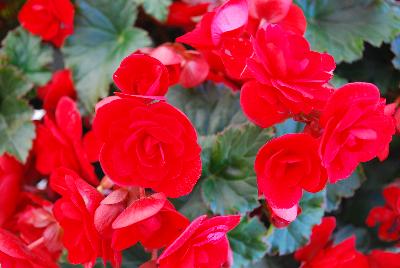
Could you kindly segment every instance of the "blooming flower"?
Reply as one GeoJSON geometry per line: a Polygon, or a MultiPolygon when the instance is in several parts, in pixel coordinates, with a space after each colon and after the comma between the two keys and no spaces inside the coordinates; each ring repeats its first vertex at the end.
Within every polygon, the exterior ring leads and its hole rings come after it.
{"type": "Polygon", "coordinates": [[[379,206],[374,208],[370,211],[368,216],[366,220],[366,224],[370,227],[374,226],[379,225],[379,230],[378,234],[380,238],[385,241],[395,241],[400,239],[400,181],[391,184],[386,187],[383,191],[383,195],[386,202],[384,206],[379,206]]]}
{"type": "Polygon", "coordinates": [[[329,179],[331,183],[349,177],[359,163],[368,161],[377,156],[387,153],[389,144],[395,131],[394,121],[392,117],[385,114],[384,110],[385,106],[385,100],[380,98],[380,94],[378,88],[371,83],[348,83],[335,91],[327,103],[325,108],[321,115],[320,124],[324,129],[320,147],[320,155],[322,160],[322,164],[326,167],[329,179]]]}
{"type": "Polygon", "coordinates": [[[94,130],[98,139],[102,144],[100,155],[100,163],[106,174],[116,183],[123,186],[137,186],[151,188],[156,191],[165,193],[168,197],[176,197],[188,194],[193,188],[201,173],[200,147],[197,143],[197,134],[187,117],[180,111],[165,102],[145,103],[137,99],[132,98],[108,97],[98,104],[93,125],[94,130]]]}
{"type": "Polygon", "coordinates": [[[159,268],[192,268],[196,267],[203,268],[218,268],[229,262],[230,248],[226,233],[234,228],[239,224],[240,216],[219,216],[207,219],[206,215],[199,217],[192,222],[186,229],[173,243],[169,245],[158,259],[159,268]]]}
{"type": "Polygon", "coordinates": [[[18,16],[20,24],[31,33],[40,36],[43,40],[52,42],[55,46],[60,47],[62,46],[66,37],[72,34],[74,27],[73,23],[74,19],[74,7],[70,0],[28,0],[22,8],[18,16]]]}
{"type": "Polygon", "coordinates": [[[324,188],[327,180],[325,169],[321,166],[321,162],[318,153],[318,142],[310,134],[288,134],[274,139],[268,142],[261,148],[257,154],[255,162],[255,167],[259,192],[264,195],[269,205],[275,208],[282,208],[289,209],[296,205],[301,199],[303,189],[310,192],[318,192],[324,188]]]}

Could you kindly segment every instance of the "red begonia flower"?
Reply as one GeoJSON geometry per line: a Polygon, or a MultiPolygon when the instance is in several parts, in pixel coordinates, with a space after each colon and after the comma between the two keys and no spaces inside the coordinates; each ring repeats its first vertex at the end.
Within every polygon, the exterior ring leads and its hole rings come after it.
{"type": "Polygon", "coordinates": [[[270,23],[277,23],[281,21],[287,15],[292,4],[292,0],[248,0],[249,4],[249,12],[252,17],[258,18],[262,18],[266,20],[270,23]]]}
{"type": "Polygon", "coordinates": [[[333,217],[324,217],[319,225],[315,225],[312,230],[312,232],[309,243],[305,246],[299,249],[295,253],[295,258],[300,261],[306,262],[310,261],[322,250],[326,247],[330,245],[331,236],[336,226],[336,219],[333,217]]]}
{"type": "Polygon", "coordinates": [[[343,268],[348,267],[369,268],[368,262],[366,257],[356,250],[355,245],[355,236],[351,237],[336,245],[333,245],[330,237],[335,227],[336,223],[335,218],[331,217],[327,217],[322,220],[321,224],[313,227],[310,242],[304,247],[296,251],[295,256],[297,260],[302,262],[301,268],[343,268]]]}
{"type": "Polygon", "coordinates": [[[372,252],[371,253],[367,255],[369,266],[368,268],[398,268],[400,265],[400,253],[389,252],[378,250],[372,250],[372,252]]]}
{"type": "Polygon", "coordinates": [[[383,195],[386,202],[384,206],[375,207],[370,211],[368,216],[366,220],[366,224],[370,227],[374,226],[379,225],[378,235],[381,240],[388,241],[396,241],[400,239],[400,180],[387,186],[383,191],[383,195]]]}
{"type": "Polygon", "coordinates": [[[349,177],[359,163],[368,161],[388,150],[387,148],[395,131],[394,122],[391,116],[385,115],[384,110],[385,106],[384,99],[380,99],[380,94],[378,89],[374,84],[361,83],[350,83],[336,90],[327,103],[325,109],[321,115],[320,124],[324,129],[320,147],[320,153],[322,164],[326,167],[330,182],[334,183],[338,180],[349,177]]]}
{"type": "Polygon", "coordinates": [[[301,199],[303,190],[314,193],[323,189],[326,184],[327,178],[325,169],[321,166],[321,162],[318,153],[318,141],[309,134],[301,133],[296,134],[288,134],[271,140],[262,147],[257,154],[255,162],[255,171],[256,171],[259,193],[264,195],[270,206],[276,208],[291,208],[297,204],[301,199]]]}
{"type": "Polygon", "coordinates": [[[258,82],[267,85],[268,90],[272,89],[277,96],[280,103],[294,114],[303,113],[307,114],[314,110],[322,110],[332,91],[326,84],[332,77],[332,73],[335,68],[335,63],[333,57],[325,53],[312,52],[308,43],[304,37],[287,31],[279,25],[268,25],[264,28],[259,29],[253,42],[254,52],[254,56],[248,60],[247,65],[248,70],[258,82]]]}
{"type": "Polygon", "coordinates": [[[101,148],[102,144],[97,138],[93,130],[90,130],[84,135],[83,140],[83,146],[86,153],[89,161],[92,162],[96,162],[98,161],[101,148]]]}
{"type": "Polygon", "coordinates": [[[54,119],[52,115],[46,115],[44,119],[44,124],[37,124],[37,136],[34,145],[34,150],[36,154],[36,167],[38,171],[45,175],[49,175],[55,170],[60,167],[70,168],[78,173],[85,179],[94,185],[98,184],[97,178],[94,172],[94,168],[90,163],[82,145],[82,119],[74,101],[67,97],[62,97],[58,103],[55,114],[54,119]]]}
{"type": "Polygon", "coordinates": [[[0,227],[12,216],[16,208],[17,204],[20,194],[24,170],[22,165],[13,157],[7,154],[5,154],[0,157],[0,216],[0,227]]]}
{"type": "Polygon", "coordinates": [[[227,233],[238,225],[240,220],[240,216],[219,216],[207,219],[206,215],[199,217],[192,222],[186,229],[173,243],[169,245],[158,259],[159,268],[189,268],[193,267],[204,268],[218,268],[230,262],[230,251],[229,242],[226,235],[227,233]]]}
{"type": "Polygon", "coordinates": [[[200,52],[193,50],[186,50],[182,44],[176,43],[166,43],[156,48],[148,51],[149,55],[157,59],[167,67],[170,78],[170,85],[179,83],[186,88],[190,88],[198,85],[205,81],[209,72],[209,66],[205,58],[200,52]]]}
{"type": "Polygon", "coordinates": [[[184,55],[184,63],[183,61],[179,82],[184,88],[190,88],[198,85],[205,81],[209,72],[209,66],[207,62],[204,58],[203,55],[196,51],[186,51],[184,55]]]}
{"type": "Polygon", "coordinates": [[[97,105],[96,114],[93,124],[93,128],[97,137],[103,144],[100,154],[100,163],[105,173],[117,184],[124,186],[138,186],[150,188],[156,191],[165,193],[168,197],[177,197],[188,194],[193,188],[201,174],[200,148],[197,142],[197,133],[187,117],[180,111],[165,102],[159,102],[147,104],[132,98],[108,97],[97,105]],[[124,111],[123,117],[120,112],[124,111]]]}
{"type": "Polygon", "coordinates": [[[40,241],[44,241],[35,247],[35,252],[43,253],[51,257],[54,261],[58,261],[62,248],[63,248],[61,240],[61,229],[54,217],[52,212],[53,204],[50,202],[30,193],[23,193],[23,197],[20,201],[18,205],[19,210],[15,216],[16,222],[13,227],[23,241],[27,244],[31,244],[40,241]]]}
{"type": "Polygon", "coordinates": [[[50,187],[62,196],[54,205],[53,212],[55,217],[63,229],[63,243],[68,252],[68,260],[73,264],[84,264],[88,267],[92,267],[98,257],[103,257],[104,261],[110,260],[113,265],[118,265],[121,260],[120,253],[112,251],[109,245],[103,241],[95,227],[94,222],[94,215],[102,200],[103,196],[94,188],[88,184],[75,173],[71,170],[60,168],[51,175],[50,182],[50,187]]]}
{"type": "Polygon", "coordinates": [[[161,193],[157,193],[150,196],[141,198],[135,201],[126,208],[115,220],[112,225],[114,230],[113,235],[112,246],[117,250],[123,250],[139,242],[147,249],[156,249],[161,248],[173,242],[190,223],[184,216],[177,212],[171,203],[167,200],[165,195],[161,193]]]}
{"type": "Polygon", "coordinates": [[[239,80],[248,78],[243,74],[245,68],[247,59],[253,54],[253,48],[252,44],[248,38],[224,38],[221,43],[220,50],[220,56],[222,61],[225,68],[226,75],[233,79],[239,80]]]}
{"type": "Polygon", "coordinates": [[[248,7],[247,0],[228,0],[223,4],[216,9],[211,25],[211,39],[214,45],[218,45],[221,41],[223,34],[225,37],[230,35],[236,36],[243,31],[247,23],[248,19],[248,7]]]}
{"type": "Polygon", "coordinates": [[[252,122],[261,127],[266,128],[272,126],[285,120],[291,116],[288,110],[279,100],[278,95],[274,89],[270,86],[264,85],[260,83],[255,80],[251,80],[243,85],[240,94],[240,103],[244,113],[252,122]]]}
{"type": "Polygon", "coordinates": [[[158,60],[164,65],[165,65],[168,70],[169,76],[169,81],[170,85],[174,85],[174,84],[178,83],[184,59],[183,55],[186,50],[184,46],[178,43],[165,43],[153,49],[149,48],[143,49],[139,51],[145,53],[158,60]]]}
{"type": "Polygon", "coordinates": [[[59,266],[46,256],[35,253],[30,250],[29,246],[25,245],[22,241],[11,233],[1,228],[0,229],[0,261],[1,267],[6,268],[56,268],[59,266]]]}
{"type": "Polygon", "coordinates": [[[122,61],[113,76],[114,81],[118,88],[124,93],[134,95],[157,96],[163,96],[167,93],[169,84],[168,70],[159,60],[144,54],[133,53],[122,61]]]}
{"type": "Polygon", "coordinates": [[[28,0],[22,8],[18,16],[19,21],[21,25],[33,34],[38,35],[44,40],[52,42],[55,46],[60,47],[62,46],[66,37],[72,34],[74,27],[73,23],[74,19],[74,7],[70,0],[28,0]]]}
{"type": "Polygon", "coordinates": [[[307,23],[306,18],[301,8],[294,4],[292,4],[286,16],[279,23],[280,26],[287,30],[300,35],[304,35],[305,31],[306,31],[307,23]]]}
{"type": "Polygon", "coordinates": [[[219,44],[223,37],[234,37],[239,36],[245,28],[248,20],[248,9],[246,0],[228,0],[222,5],[218,7],[215,11],[206,13],[193,31],[189,32],[184,35],[177,38],[177,42],[185,43],[199,49],[212,49],[219,44]]]}
{"type": "Polygon", "coordinates": [[[191,30],[197,23],[196,19],[202,15],[207,12],[209,3],[200,3],[192,5],[184,2],[173,2],[169,7],[169,11],[167,20],[166,25],[173,26],[182,27],[187,30],[191,30]]]}
{"type": "Polygon", "coordinates": [[[64,70],[56,71],[53,75],[51,80],[44,86],[38,88],[37,92],[38,96],[43,102],[43,108],[48,112],[54,112],[60,99],[65,96],[75,99],[76,98],[76,94],[72,78],[71,70],[65,69],[64,70]]]}

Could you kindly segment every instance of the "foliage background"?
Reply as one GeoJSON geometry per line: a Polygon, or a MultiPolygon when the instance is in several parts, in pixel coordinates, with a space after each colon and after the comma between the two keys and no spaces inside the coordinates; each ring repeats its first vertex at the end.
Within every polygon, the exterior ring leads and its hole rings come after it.
{"type": "MultiPolygon", "coordinates": [[[[378,241],[376,229],[367,228],[364,223],[370,209],[383,203],[381,192],[384,186],[400,176],[400,139],[396,136],[392,142],[389,158],[381,164],[377,159],[359,167],[351,179],[327,187],[326,191],[316,194],[306,194],[301,203],[303,211],[296,221],[284,229],[276,229],[269,224],[263,202],[258,200],[256,183],[253,168],[253,161],[258,148],[273,136],[301,130],[302,126],[290,120],[272,129],[262,130],[248,123],[241,113],[237,96],[221,86],[207,82],[198,88],[186,90],[177,87],[170,90],[168,100],[187,114],[199,132],[202,146],[203,174],[193,193],[186,197],[174,201],[177,207],[191,219],[203,213],[216,214],[241,213],[245,215],[240,226],[229,234],[235,260],[235,267],[298,267],[291,255],[295,249],[307,242],[312,225],[317,224],[323,215],[333,215],[339,220],[335,240],[340,241],[352,234],[357,235],[357,249],[367,252],[374,248],[392,248],[393,244],[378,241]]],[[[34,108],[41,108],[34,91],[37,86],[46,83],[53,71],[65,65],[73,70],[81,110],[90,120],[95,102],[113,92],[112,74],[122,58],[138,48],[170,42],[183,33],[182,29],[163,26],[162,22],[166,17],[170,0],[75,0],[77,11],[74,35],[70,37],[62,51],[49,46],[17,27],[16,15],[24,0],[10,0],[6,9],[0,10],[0,37],[3,41],[0,56],[0,152],[8,151],[22,161],[26,159],[34,137],[34,126],[30,119],[34,108]]],[[[399,98],[400,68],[400,6],[396,1],[384,0],[296,0],[297,4],[304,10],[308,21],[307,38],[315,50],[329,52],[334,56],[338,65],[332,84],[339,86],[347,81],[363,81],[375,83],[390,103],[399,98]]],[[[128,251],[124,257],[124,267],[134,267],[146,260],[145,255],[137,246],[128,251]]],[[[71,267],[65,262],[62,267],[71,267]]]]}

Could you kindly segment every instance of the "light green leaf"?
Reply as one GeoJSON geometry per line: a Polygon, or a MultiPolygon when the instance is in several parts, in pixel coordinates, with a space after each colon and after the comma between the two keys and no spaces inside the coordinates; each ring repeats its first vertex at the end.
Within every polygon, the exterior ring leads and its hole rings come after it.
{"type": "Polygon", "coordinates": [[[8,66],[0,66],[0,155],[7,152],[14,156],[22,162],[25,162],[28,156],[29,151],[32,146],[32,141],[35,136],[35,129],[31,118],[33,111],[29,105],[23,100],[19,99],[32,88],[32,84],[27,81],[14,67],[8,66]]]}
{"type": "Polygon", "coordinates": [[[364,172],[361,165],[353,173],[349,179],[341,180],[334,184],[328,184],[326,190],[326,211],[331,212],[339,208],[340,203],[343,198],[349,198],[353,196],[355,192],[361,185],[366,179],[364,172]]]}
{"type": "Polygon", "coordinates": [[[239,95],[224,87],[217,86],[211,83],[207,83],[202,86],[192,89],[184,89],[181,87],[175,87],[170,89],[167,95],[168,101],[187,115],[200,135],[208,135],[215,134],[224,130],[227,126],[235,124],[240,124],[247,121],[240,109],[239,95]]]}
{"type": "Polygon", "coordinates": [[[249,219],[246,216],[241,222],[235,229],[228,233],[228,236],[233,253],[234,262],[232,268],[240,268],[251,267],[251,264],[257,262],[266,254],[268,245],[265,241],[267,235],[267,231],[265,227],[261,221],[256,217],[249,219]]]}
{"type": "Polygon", "coordinates": [[[67,67],[72,68],[80,101],[88,113],[92,110],[95,104],[99,99],[108,95],[109,86],[112,80],[112,75],[122,59],[142,47],[149,46],[151,42],[146,32],[138,28],[132,27],[136,18],[136,5],[133,0],[77,0],[76,3],[78,10],[75,22],[75,31],[73,35],[68,38],[66,45],[63,50],[67,67]]]}
{"type": "Polygon", "coordinates": [[[16,67],[31,81],[36,84],[41,85],[45,84],[51,77],[50,66],[53,60],[51,47],[41,43],[41,39],[29,33],[21,27],[9,32],[5,39],[1,42],[3,47],[0,52],[0,57],[4,58],[8,64],[14,65],[16,67]]]}
{"type": "Polygon", "coordinates": [[[271,225],[269,231],[270,234],[267,240],[269,244],[268,252],[275,255],[276,254],[283,255],[292,253],[300,247],[307,243],[311,234],[311,229],[315,224],[319,224],[324,214],[324,198],[325,192],[323,191],[315,194],[304,192],[302,200],[300,202],[300,206],[302,210],[301,214],[297,218],[297,219],[288,226],[284,228],[276,228],[271,225]]]}
{"type": "Polygon", "coordinates": [[[211,148],[210,160],[208,166],[208,170],[203,170],[202,195],[204,200],[215,214],[247,213],[258,206],[258,193],[256,179],[253,166],[256,155],[260,147],[268,141],[273,135],[272,129],[262,129],[251,124],[246,124],[239,126],[231,126],[221,133],[217,135],[214,143],[211,148]]]}
{"type": "Polygon", "coordinates": [[[173,0],[136,0],[137,3],[142,5],[144,9],[145,12],[161,22],[164,22],[167,18],[169,10],[169,6],[171,5],[172,1],[173,0]]]}
{"type": "Polygon", "coordinates": [[[327,52],[333,55],[337,62],[351,62],[361,58],[364,48],[364,40],[374,46],[379,46],[384,42],[391,42],[400,31],[400,17],[397,10],[392,7],[384,0],[350,0],[342,1],[320,0],[296,0],[305,13],[308,23],[306,37],[309,41],[313,49],[322,52],[327,52]]]}

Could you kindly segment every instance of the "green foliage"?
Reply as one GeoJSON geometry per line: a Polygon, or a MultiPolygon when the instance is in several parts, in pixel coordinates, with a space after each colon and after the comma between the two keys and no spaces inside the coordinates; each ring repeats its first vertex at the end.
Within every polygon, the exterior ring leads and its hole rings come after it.
{"type": "Polygon", "coordinates": [[[392,62],[393,62],[394,67],[399,70],[400,70],[400,36],[399,36],[392,42],[391,47],[391,49],[395,56],[392,62]]]}
{"type": "Polygon", "coordinates": [[[251,267],[251,264],[259,260],[264,256],[267,251],[268,244],[264,241],[267,235],[267,231],[262,222],[256,217],[249,219],[246,217],[244,217],[239,225],[235,229],[228,233],[228,236],[233,253],[234,263],[232,267],[235,268],[240,268],[251,267]]]}
{"type": "Polygon", "coordinates": [[[32,141],[35,136],[35,132],[33,123],[31,120],[32,112],[33,112],[28,103],[21,99],[32,87],[31,83],[27,81],[17,69],[11,66],[4,66],[0,65],[0,155],[7,152],[14,156],[22,162],[25,162],[32,145],[32,141]]]}
{"type": "Polygon", "coordinates": [[[297,0],[297,2],[304,11],[308,22],[306,37],[310,42],[313,49],[323,52],[328,52],[335,57],[336,62],[351,62],[362,57],[365,41],[375,46],[379,46],[384,42],[390,42],[400,31],[400,16],[397,10],[384,0],[353,0],[341,1],[319,0],[297,0]]]}
{"type": "Polygon", "coordinates": [[[40,38],[32,35],[22,28],[21,27],[9,32],[6,38],[2,42],[3,47],[0,52],[0,57],[4,59],[7,63],[16,67],[31,81],[36,84],[41,85],[45,84],[51,77],[50,66],[53,60],[51,48],[47,44],[42,44],[40,38]]]}
{"type": "Polygon", "coordinates": [[[297,219],[288,226],[284,228],[276,228],[271,225],[269,231],[270,234],[267,239],[269,246],[267,253],[283,255],[292,253],[299,248],[307,243],[311,234],[311,230],[314,225],[319,224],[324,214],[324,198],[325,192],[323,191],[315,194],[304,192],[302,200],[300,202],[300,206],[302,210],[301,214],[297,218],[297,219]]]}
{"type": "Polygon", "coordinates": [[[250,124],[245,124],[240,126],[231,126],[221,133],[217,135],[211,149],[211,158],[209,162],[208,169],[203,171],[202,191],[204,200],[210,207],[213,212],[217,214],[229,214],[238,212],[243,213],[251,211],[258,206],[258,194],[256,180],[254,170],[254,161],[259,148],[273,136],[273,131],[270,129],[262,129],[250,124]]]}
{"type": "Polygon", "coordinates": [[[172,0],[136,0],[137,3],[142,5],[146,13],[152,16],[156,19],[162,22],[164,22],[167,18],[170,4],[171,6],[172,0]]]}
{"type": "Polygon", "coordinates": [[[151,42],[146,32],[138,28],[132,27],[136,18],[136,5],[133,0],[116,0],[112,1],[104,0],[77,0],[76,3],[78,9],[75,22],[75,32],[67,41],[67,43],[63,50],[67,67],[71,68],[73,71],[80,102],[88,112],[92,112],[95,104],[99,99],[108,95],[109,86],[112,80],[112,75],[122,59],[142,47],[149,46],[151,42]]]}
{"type": "Polygon", "coordinates": [[[391,62],[393,58],[393,55],[390,50],[389,46],[385,45],[378,49],[367,44],[363,58],[350,64],[346,63],[343,63],[337,66],[336,73],[350,82],[356,82],[361,81],[373,83],[378,86],[382,95],[388,95],[391,93],[397,94],[398,88],[400,81],[400,75],[399,71],[395,69],[391,62]]]}
{"type": "Polygon", "coordinates": [[[167,95],[168,101],[187,115],[200,135],[209,135],[217,133],[224,130],[226,126],[243,123],[247,121],[242,112],[241,111],[239,100],[239,95],[226,88],[212,85],[207,83],[204,86],[192,89],[184,89],[180,87],[175,87],[170,89],[167,95]]]}
{"type": "Polygon", "coordinates": [[[343,180],[339,181],[334,184],[328,184],[326,190],[326,211],[331,212],[339,208],[340,203],[343,198],[349,198],[353,196],[355,192],[361,185],[366,179],[363,169],[362,169],[361,164],[353,173],[350,178],[343,180]]]}

